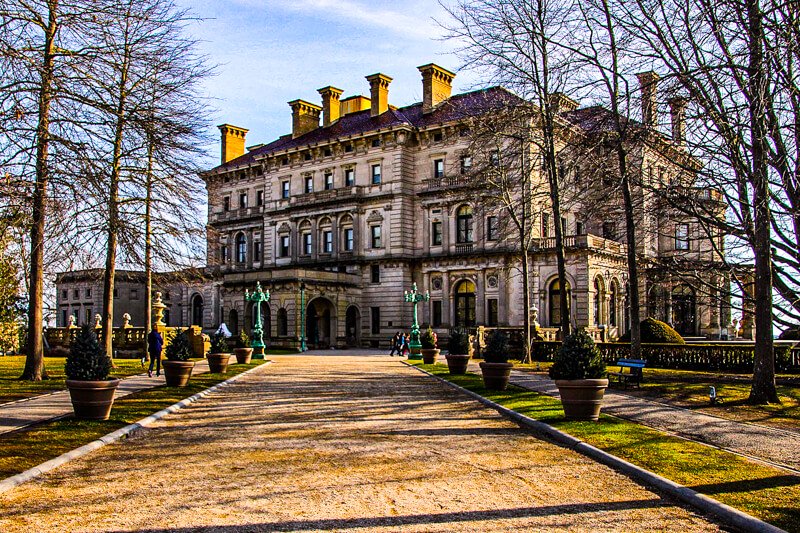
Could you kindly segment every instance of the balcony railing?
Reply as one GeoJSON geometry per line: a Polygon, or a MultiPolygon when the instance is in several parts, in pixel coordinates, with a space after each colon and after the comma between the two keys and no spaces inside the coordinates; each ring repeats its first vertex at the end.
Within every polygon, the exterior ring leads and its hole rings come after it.
{"type": "MultiPolygon", "coordinates": [[[[625,253],[625,245],[622,243],[594,235],[590,234],[584,234],[582,235],[570,235],[564,236],[564,246],[566,249],[585,248],[596,250],[606,250],[615,253],[625,253]]],[[[555,237],[540,238],[535,240],[532,246],[533,250],[554,250],[556,247],[555,237]]]]}
{"type": "Polygon", "coordinates": [[[429,191],[434,190],[465,186],[470,185],[470,180],[468,176],[460,175],[456,175],[454,176],[445,176],[436,178],[432,178],[423,180],[424,189],[429,191]]]}
{"type": "Polygon", "coordinates": [[[458,254],[468,254],[473,252],[473,243],[463,243],[459,244],[455,244],[455,253],[458,254]]]}

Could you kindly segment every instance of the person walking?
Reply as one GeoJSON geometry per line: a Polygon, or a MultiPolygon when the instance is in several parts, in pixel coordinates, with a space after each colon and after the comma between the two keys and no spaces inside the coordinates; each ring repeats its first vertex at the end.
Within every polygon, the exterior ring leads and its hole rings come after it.
{"type": "Polygon", "coordinates": [[[394,334],[391,340],[391,347],[390,356],[394,356],[395,352],[397,352],[399,356],[401,351],[400,338],[400,333],[399,331],[394,334]]]}
{"type": "Polygon", "coordinates": [[[401,336],[401,342],[400,357],[406,357],[410,351],[409,342],[409,336],[404,333],[401,336]]]}
{"type": "Polygon", "coordinates": [[[163,339],[161,335],[154,326],[147,337],[148,351],[150,358],[150,363],[148,371],[148,377],[152,377],[152,373],[154,365],[156,366],[156,376],[160,376],[161,360],[161,356],[163,344],[163,339]]]}

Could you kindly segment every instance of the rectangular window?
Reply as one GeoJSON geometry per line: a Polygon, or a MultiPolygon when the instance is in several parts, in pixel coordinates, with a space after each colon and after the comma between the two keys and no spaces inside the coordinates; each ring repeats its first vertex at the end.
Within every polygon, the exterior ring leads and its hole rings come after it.
{"type": "Polygon", "coordinates": [[[259,190],[256,194],[256,205],[259,206],[263,206],[264,202],[264,192],[263,190],[259,190]]]}
{"type": "Polygon", "coordinates": [[[230,210],[230,197],[226,196],[223,200],[223,210],[227,212],[228,211],[230,210]]]}
{"type": "Polygon", "coordinates": [[[313,192],[313,177],[308,175],[305,179],[305,185],[304,187],[305,193],[309,193],[313,192]]]}
{"type": "Polygon", "coordinates": [[[349,145],[345,145],[344,150],[347,153],[353,152],[353,145],[351,144],[347,144],[349,145]]]}
{"type": "Polygon", "coordinates": [[[431,227],[431,241],[432,245],[442,245],[442,221],[433,221],[431,227]]]}
{"type": "Polygon", "coordinates": [[[486,317],[487,326],[493,327],[498,325],[498,299],[487,299],[487,319],[486,317]]]}
{"type": "Polygon", "coordinates": [[[280,240],[279,253],[280,257],[289,257],[290,253],[290,239],[289,235],[280,235],[280,240]]]}
{"type": "Polygon", "coordinates": [[[381,226],[371,226],[371,248],[382,248],[381,237],[381,226]]]}
{"type": "Polygon", "coordinates": [[[374,283],[380,283],[380,265],[376,264],[372,264],[374,265],[371,265],[371,282],[374,283]]]}
{"type": "Polygon", "coordinates": [[[67,289],[63,289],[62,292],[62,299],[66,300],[67,298],[68,300],[68,293],[67,289]]]}
{"type": "Polygon", "coordinates": [[[542,213],[542,219],[541,236],[547,238],[545,237],[549,237],[549,213],[542,213]]]}
{"type": "Polygon", "coordinates": [[[486,233],[486,237],[488,241],[494,241],[498,239],[498,216],[488,216],[487,219],[486,233]]]}
{"type": "Polygon", "coordinates": [[[281,182],[281,198],[284,199],[288,199],[290,196],[290,181],[286,180],[281,182]]]}
{"type": "Polygon", "coordinates": [[[85,319],[84,324],[90,325],[93,323],[92,320],[92,309],[90,308],[86,308],[85,311],[85,319]]]}
{"type": "Polygon", "coordinates": [[[344,251],[353,251],[354,247],[354,232],[353,228],[344,228],[344,251]]]}
{"type": "Polygon", "coordinates": [[[329,172],[327,172],[324,176],[324,188],[325,190],[329,190],[333,189],[334,184],[333,177],[333,173],[329,172]]]}
{"type": "Polygon", "coordinates": [[[493,150],[490,154],[490,163],[492,167],[499,167],[500,163],[500,155],[499,150],[493,150]]]}
{"type": "Polygon", "coordinates": [[[253,260],[257,262],[261,262],[261,242],[259,241],[254,241],[253,244],[253,260]]]}
{"type": "Polygon", "coordinates": [[[577,235],[585,235],[585,227],[584,222],[580,221],[576,221],[576,231],[577,235]]]}
{"type": "Polygon", "coordinates": [[[323,231],[323,253],[332,253],[333,249],[333,234],[331,230],[323,231]]]}
{"type": "Polygon", "coordinates": [[[371,307],[371,330],[372,334],[378,334],[381,332],[380,319],[380,307],[371,307]]]}
{"type": "Polygon", "coordinates": [[[92,292],[90,288],[86,288],[88,289],[85,289],[85,296],[86,298],[90,298],[92,294],[92,292]]]}
{"type": "Polygon", "coordinates": [[[356,186],[355,185],[355,169],[353,168],[347,168],[349,169],[345,169],[345,186],[350,187],[356,186]]]}
{"type": "Polygon", "coordinates": [[[442,324],[442,300],[433,300],[432,303],[432,314],[431,323],[432,327],[440,327],[442,324]]]}
{"type": "Polygon", "coordinates": [[[239,207],[242,208],[247,208],[248,206],[248,197],[247,193],[240,193],[239,198],[239,207]]]}
{"type": "Polygon", "coordinates": [[[74,299],[78,299],[79,297],[79,291],[78,289],[74,289],[73,292],[73,297],[74,299]]]}
{"type": "Polygon", "coordinates": [[[461,157],[460,164],[461,174],[467,174],[471,171],[472,163],[472,157],[466,155],[461,157]]]}
{"type": "Polygon", "coordinates": [[[221,261],[223,264],[228,262],[228,250],[227,246],[223,245],[220,250],[221,261]]]}
{"type": "Polygon", "coordinates": [[[675,250],[689,250],[689,228],[688,224],[677,224],[675,227],[675,250]]]}
{"type": "Polygon", "coordinates": [[[302,237],[303,255],[312,255],[312,235],[309,233],[302,233],[302,237]]]}
{"type": "Polygon", "coordinates": [[[61,320],[62,324],[61,325],[62,327],[66,327],[68,322],[68,314],[67,310],[62,310],[61,320]]]}
{"type": "Polygon", "coordinates": [[[371,146],[374,147],[380,147],[381,143],[380,139],[378,138],[374,138],[371,142],[371,146]]]}
{"type": "Polygon", "coordinates": [[[381,164],[373,164],[371,167],[371,181],[372,185],[381,183],[381,164]]]}
{"type": "Polygon", "coordinates": [[[567,219],[566,217],[561,217],[562,235],[567,235],[567,230],[568,226],[567,219]]]}
{"type": "Polygon", "coordinates": [[[443,134],[440,132],[436,132],[435,134],[434,132],[433,138],[434,142],[441,142],[443,139],[443,134]]]}
{"type": "Polygon", "coordinates": [[[604,222],[602,226],[602,233],[603,233],[602,237],[606,239],[613,240],[616,238],[616,224],[613,222],[604,222]]]}
{"type": "Polygon", "coordinates": [[[138,300],[139,296],[138,291],[138,289],[131,289],[130,292],[130,299],[133,300],[138,300]]]}
{"type": "Polygon", "coordinates": [[[433,178],[440,178],[444,177],[444,159],[436,159],[433,163],[433,178]]]}

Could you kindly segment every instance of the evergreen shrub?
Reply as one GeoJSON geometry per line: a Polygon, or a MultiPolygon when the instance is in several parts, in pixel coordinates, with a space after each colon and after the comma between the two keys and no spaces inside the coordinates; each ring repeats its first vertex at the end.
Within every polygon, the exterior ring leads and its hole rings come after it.
{"type": "Polygon", "coordinates": [[[469,336],[467,332],[459,327],[451,331],[448,341],[448,353],[455,355],[468,355],[470,352],[470,347],[469,336]]]}
{"type": "MultiPolygon", "coordinates": [[[[640,323],[641,331],[641,343],[672,344],[685,344],[685,341],[679,333],[666,323],[649,317],[640,323]]],[[[630,331],[619,338],[619,342],[630,342],[630,331]]]]}
{"type": "Polygon", "coordinates": [[[422,349],[436,349],[438,346],[438,338],[437,334],[433,331],[430,325],[420,336],[420,341],[422,349]]]}
{"type": "Polygon", "coordinates": [[[246,332],[242,328],[236,338],[236,348],[250,348],[250,339],[246,332]]]}
{"type": "Polygon", "coordinates": [[[483,354],[484,360],[491,363],[507,363],[509,358],[509,340],[507,335],[501,330],[495,330],[490,336],[483,354]]]}
{"type": "Polygon", "coordinates": [[[606,376],[606,365],[598,348],[588,333],[583,328],[579,328],[573,333],[566,337],[560,349],[554,357],[554,362],[549,371],[550,377],[555,380],[566,380],[599,379],[606,376]]]}
{"type": "Polygon", "coordinates": [[[94,330],[87,325],[83,325],[71,344],[70,351],[65,364],[65,374],[69,380],[98,381],[106,380],[110,373],[112,366],[111,360],[100,346],[94,330]]]}
{"type": "Polygon", "coordinates": [[[227,353],[228,349],[226,340],[225,336],[221,333],[216,333],[211,336],[210,353],[227,353]]]}
{"type": "Polygon", "coordinates": [[[165,350],[165,357],[171,361],[188,361],[194,354],[188,335],[187,336],[188,329],[184,329],[172,334],[170,338],[170,341],[165,350]]]}

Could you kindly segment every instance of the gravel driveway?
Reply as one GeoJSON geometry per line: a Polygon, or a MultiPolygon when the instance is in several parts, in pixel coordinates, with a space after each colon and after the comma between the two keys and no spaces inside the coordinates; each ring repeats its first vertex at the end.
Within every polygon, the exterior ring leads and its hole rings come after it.
{"type": "Polygon", "coordinates": [[[523,529],[709,531],[718,527],[643,488],[623,476],[580,455],[538,439],[490,410],[416,371],[386,357],[282,357],[215,394],[159,422],[137,436],[94,453],[0,497],[0,531],[313,531],[317,530],[458,531],[511,531],[523,529]]]}

